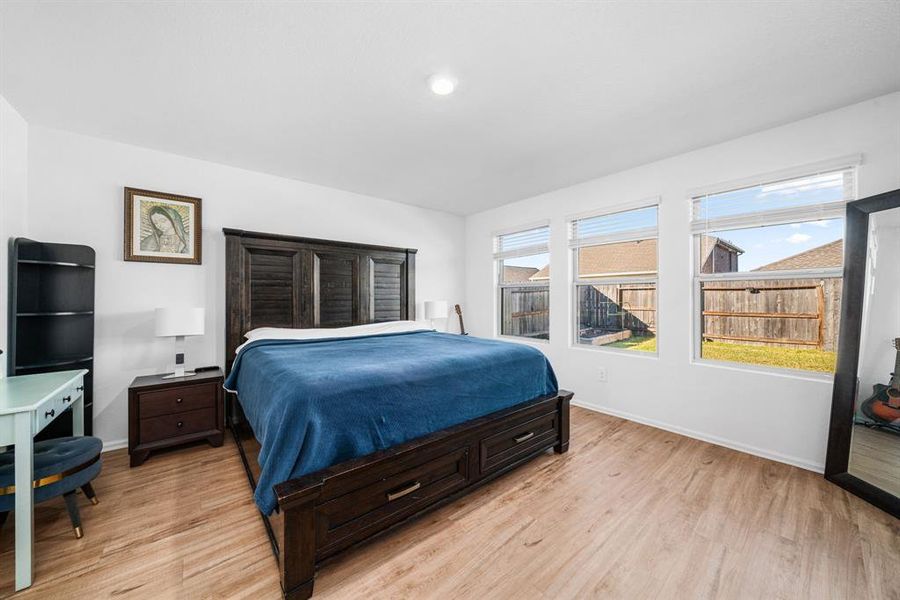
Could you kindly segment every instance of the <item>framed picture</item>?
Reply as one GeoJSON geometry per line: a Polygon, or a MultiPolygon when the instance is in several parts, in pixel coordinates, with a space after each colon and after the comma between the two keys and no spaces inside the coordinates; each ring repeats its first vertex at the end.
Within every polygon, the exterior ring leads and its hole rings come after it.
{"type": "Polygon", "coordinates": [[[125,192],[125,209],[124,260],[129,261],[158,262],[201,265],[201,199],[126,187],[125,192]]]}

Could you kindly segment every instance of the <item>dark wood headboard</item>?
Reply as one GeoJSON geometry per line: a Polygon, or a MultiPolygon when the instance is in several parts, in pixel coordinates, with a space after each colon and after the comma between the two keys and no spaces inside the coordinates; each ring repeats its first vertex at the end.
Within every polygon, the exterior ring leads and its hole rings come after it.
{"type": "Polygon", "coordinates": [[[317,328],[341,327],[376,322],[415,319],[415,249],[388,247],[254,232],[225,228],[226,246],[226,370],[230,371],[237,347],[244,341],[243,334],[257,327],[317,328]]]}

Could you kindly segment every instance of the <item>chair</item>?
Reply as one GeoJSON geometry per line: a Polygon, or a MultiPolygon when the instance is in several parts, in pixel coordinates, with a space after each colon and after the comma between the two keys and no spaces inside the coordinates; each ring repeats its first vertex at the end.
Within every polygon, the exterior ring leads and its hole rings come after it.
{"type": "MultiPolygon", "coordinates": [[[[90,482],[100,473],[102,464],[101,456],[102,442],[99,438],[87,436],[57,438],[34,443],[34,502],[39,503],[58,496],[63,496],[76,538],[80,539],[83,535],[79,511],[76,498],[76,491],[79,487],[93,504],[98,504],[98,500],[90,482]]],[[[0,454],[0,529],[15,504],[14,465],[15,447],[0,454]]]]}

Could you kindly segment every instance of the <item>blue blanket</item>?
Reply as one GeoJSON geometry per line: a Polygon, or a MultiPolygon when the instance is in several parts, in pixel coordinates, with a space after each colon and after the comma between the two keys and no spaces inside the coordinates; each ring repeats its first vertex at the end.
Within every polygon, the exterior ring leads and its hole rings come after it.
{"type": "Polygon", "coordinates": [[[276,507],[273,485],[308,474],[349,459],[365,455],[557,391],[557,381],[549,362],[539,350],[520,344],[428,331],[364,337],[320,340],[261,340],[250,343],[239,353],[224,386],[235,392],[261,447],[258,459],[261,471],[255,494],[256,505],[267,515],[276,507]]]}

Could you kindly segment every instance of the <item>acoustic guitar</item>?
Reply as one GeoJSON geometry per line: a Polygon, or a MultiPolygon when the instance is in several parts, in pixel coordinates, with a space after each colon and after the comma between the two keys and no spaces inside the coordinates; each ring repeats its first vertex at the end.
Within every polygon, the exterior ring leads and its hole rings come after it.
{"type": "MultiPolygon", "coordinates": [[[[458,317],[461,335],[468,335],[465,330],[462,312],[461,308],[459,304],[455,304],[455,311],[458,317]]],[[[900,360],[900,358],[897,359],[900,360]]]]}
{"type": "Polygon", "coordinates": [[[861,409],[864,415],[873,420],[876,424],[884,426],[889,429],[900,433],[900,338],[894,338],[893,345],[897,352],[894,370],[891,376],[890,384],[886,386],[878,383],[875,387],[875,393],[861,405],[861,409]]]}
{"type": "MultiPolygon", "coordinates": [[[[900,410],[900,338],[894,338],[893,345],[896,351],[895,365],[887,393],[889,407],[900,410]]],[[[900,418],[899,414],[897,418],[900,418]]]]}

